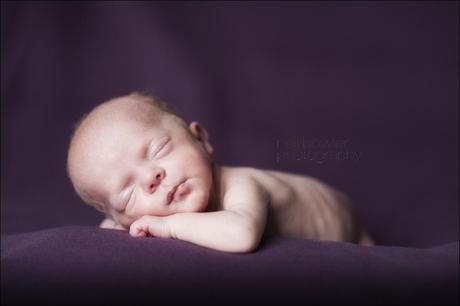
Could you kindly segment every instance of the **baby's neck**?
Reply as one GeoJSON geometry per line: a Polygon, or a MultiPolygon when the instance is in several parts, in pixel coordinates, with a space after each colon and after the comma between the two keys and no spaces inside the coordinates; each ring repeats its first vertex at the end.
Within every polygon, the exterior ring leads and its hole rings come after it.
{"type": "Polygon", "coordinates": [[[221,168],[214,162],[212,162],[212,183],[211,190],[207,207],[206,206],[205,212],[212,212],[220,210],[221,203],[220,198],[220,192],[221,172],[221,168]]]}

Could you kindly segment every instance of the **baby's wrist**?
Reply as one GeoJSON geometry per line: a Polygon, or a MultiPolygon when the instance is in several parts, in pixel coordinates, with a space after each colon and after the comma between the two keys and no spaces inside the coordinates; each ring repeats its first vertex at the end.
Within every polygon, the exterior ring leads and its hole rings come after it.
{"type": "Polygon", "coordinates": [[[171,215],[163,217],[163,219],[165,223],[165,227],[168,229],[170,238],[174,239],[178,239],[176,233],[175,229],[177,222],[177,214],[172,214],[174,215],[171,215]]]}

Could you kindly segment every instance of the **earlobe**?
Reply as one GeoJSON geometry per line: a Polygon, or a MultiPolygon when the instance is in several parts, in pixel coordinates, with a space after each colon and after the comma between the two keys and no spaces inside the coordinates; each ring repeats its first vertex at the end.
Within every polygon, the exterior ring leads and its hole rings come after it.
{"type": "Polygon", "coordinates": [[[209,142],[206,142],[205,144],[205,148],[208,153],[211,154],[213,153],[213,148],[209,142]]]}

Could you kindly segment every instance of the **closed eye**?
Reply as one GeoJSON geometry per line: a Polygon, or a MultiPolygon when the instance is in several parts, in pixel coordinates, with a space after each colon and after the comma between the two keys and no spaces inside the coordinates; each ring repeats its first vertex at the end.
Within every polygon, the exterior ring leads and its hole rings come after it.
{"type": "Polygon", "coordinates": [[[125,193],[127,195],[123,197],[123,205],[121,206],[122,208],[122,212],[124,212],[128,206],[131,201],[132,197],[135,187],[133,184],[125,193]]]}
{"type": "Polygon", "coordinates": [[[129,195],[125,208],[125,210],[130,206],[134,205],[136,198],[135,187],[134,185],[129,195]]]}
{"type": "Polygon", "coordinates": [[[171,142],[168,141],[164,146],[160,149],[155,157],[157,159],[159,159],[167,155],[171,150],[171,142]]]}
{"type": "Polygon", "coordinates": [[[169,147],[170,142],[170,138],[166,136],[167,137],[162,138],[157,142],[153,144],[152,145],[152,149],[150,154],[149,155],[149,159],[158,158],[159,158],[165,155],[164,149],[167,147],[169,147]],[[160,153],[160,152],[162,153],[158,156],[156,155],[160,153]]]}

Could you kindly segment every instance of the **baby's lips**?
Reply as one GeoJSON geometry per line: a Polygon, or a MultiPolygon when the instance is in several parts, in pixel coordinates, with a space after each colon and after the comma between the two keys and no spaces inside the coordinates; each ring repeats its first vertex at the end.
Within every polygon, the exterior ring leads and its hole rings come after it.
{"type": "Polygon", "coordinates": [[[177,191],[176,191],[174,196],[176,200],[176,197],[179,197],[189,193],[192,189],[190,183],[187,181],[185,181],[185,182],[178,186],[177,191]]]}

